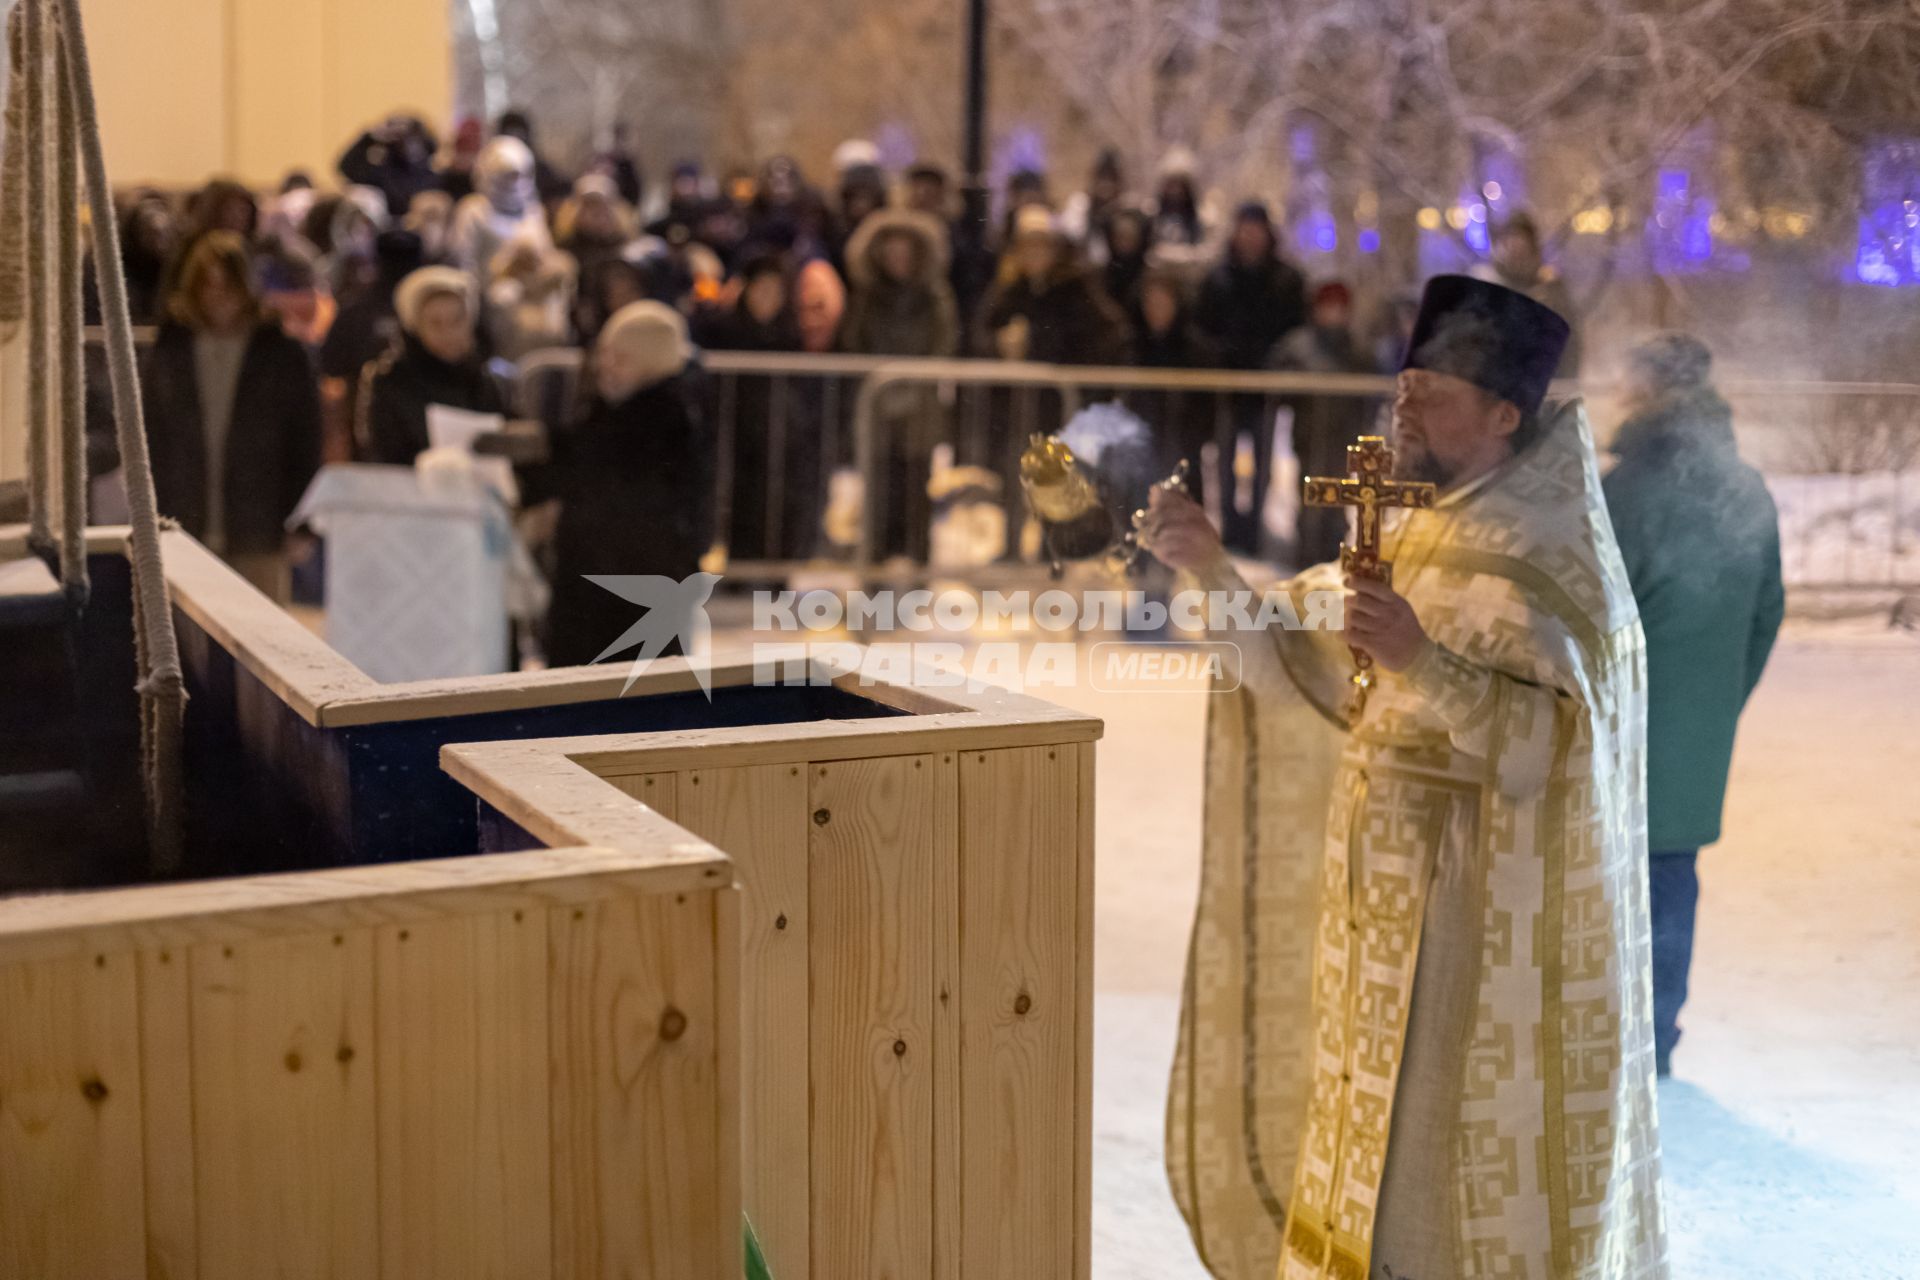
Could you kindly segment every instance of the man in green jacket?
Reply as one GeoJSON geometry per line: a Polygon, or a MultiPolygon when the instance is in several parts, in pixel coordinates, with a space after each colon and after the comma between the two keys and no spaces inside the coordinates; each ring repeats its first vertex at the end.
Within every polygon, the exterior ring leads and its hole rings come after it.
{"type": "Polygon", "coordinates": [[[1739,459],[1729,407],[1710,384],[1711,355],[1690,335],[1666,332],[1641,343],[1629,357],[1626,419],[1611,445],[1619,463],[1604,481],[1604,492],[1646,635],[1649,694],[1648,800],[1655,1034],[1658,1072],[1665,1076],[1679,1035],[1678,1014],[1686,995],[1698,891],[1697,852],[1718,839],[1737,721],[1773,646],[1783,613],[1777,512],[1759,473],[1739,459]]]}

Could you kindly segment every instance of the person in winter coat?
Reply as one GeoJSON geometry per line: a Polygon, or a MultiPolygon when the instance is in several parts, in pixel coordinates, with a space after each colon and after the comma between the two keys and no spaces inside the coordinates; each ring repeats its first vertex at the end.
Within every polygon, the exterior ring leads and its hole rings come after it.
{"type": "Polygon", "coordinates": [[[417,237],[420,244],[423,263],[444,263],[449,257],[448,249],[454,206],[454,202],[445,191],[431,190],[422,192],[415,197],[400,225],[402,230],[417,237]]]}
{"type": "Polygon", "coordinates": [[[690,227],[697,219],[702,208],[711,197],[708,181],[699,162],[683,159],[675,164],[670,172],[666,206],[658,218],[645,226],[647,234],[665,239],[671,227],[678,225],[690,227]]]}
{"type": "Polygon", "coordinates": [[[996,284],[981,308],[973,343],[978,353],[1007,359],[1069,364],[1117,363],[1126,352],[1126,319],[1075,255],[1045,209],[1031,206],[1020,211],[996,284]]]}
{"type": "Polygon", "coordinates": [[[308,222],[325,213],[325,233],[309,239],[317,253],[316,266],[337,298],[344,302],[353,301],[373,286],[377,274],[376,253],[377,238],[391,224],[384,197],[374,188],[354,185],[336,197],[317,202],[308,222]]]}
{"type": "MultiPolygon", "coordinates": [[[[1278,371],[1329,374],[1366,374],[1375,372],[1373,358],[1352,332],[1352,294],[1345,284],[1335,281],[1322,284],[1315,292],[1310,323],[1293,330],[1276,345],[1269,366],[1278,371]]],[[[1364,396],[1310,395],[1289,398],[1293,413],[1291,443],[1302,475],[1333,476],[1346,474],[1346,447],[1364,433],[1378,411],[1378,400],[1364,396]]],[[[1336,559],[1348,525],[1344,509],[1300,504],[1297,516],[1294,564],[1304,567],[1336,559]]]]}
{"type": "MultiPolygon", "coordinates": [[[[119,218],[119,241],[131,323],[139,327],[157,324],[165,307],[167,271],[179,242],[179,229],[172,207],[161,193],[151,188],[139,188],[129,193],[122,203],[119,218]]],[[[100,324],[97,281],[90,249],[85,260],[83,295],[85,323],[100,324]]]]}
{"type": "Polygon", "coordinates": [[[418,118],[398,113],[360,135],[342,155],[336,167],[347,184],[370,186],[382,192],[391,219],[402,217],[419,191],[441,188],[441,180],[432,163],[439,144],[430,130],[418,118]]]}
{"type": "Polygon", "coordinates": [[[581,280],[592,278],[603,263],[619,256],[638,233],[637,220],[631,206],[625,202],[611,178],[598,173],[588,173],[577,180],[572,194],[559,208],[554,218],[553,235],[556,246],[574,257],[581,280]]]}
{"type": "MultiPolygon", "coordinates": [[[[904,208],[874,213],[849,242],[848,257],[853,289],[841,336],[845,350],[861,354],[937,358],[955,355],[959,336],[957,309],[947,277],[947,247],[944,227],[931,217],[904,208]]],[[[875,553],[883,558],[903,554],[922,561],[927,557],[932,512],[927,492],[933,447],[942,433],[938,400],[923,387],[901,386],[882,396],[874,408],[880,449],[876,461],[884,492],[875,553]]]]}
{"type": "MultiPolygon", "coordinates": [[[[1012,172],[1008,177],[1002,196],[1002,215],[998,235],[998,243],[1005,249],[1010,249],[1017,235],[1019,220],[1026,209],[1035,208],[1051,213],[1052,205],[1048,178],[1043,172],[1029,168],[1022,168],[1012,172]]],[[[1055,224],[1056,231],[1061,229],[1055,224]]]]}
{"type": "MultiPolygon", "coordinates": [[[[547,659],[553,667],[632,658],[632,652],[604,653],[641,617],[642,607],[588,580],[586,575],[660,575],[680,582],[696,573],[712,539],[714,447],[699,408],[704,399],[689,368],[693,359],[684,319],[671,308],[651,300],[632,304],[612,317],[599,335],[593,365],[595,392],[588,414],[575,430],[554,440],[553,486],[561,504],[555,539],[555,569],[546,640],[547,659]]],[[[683,609],[657,622],[683,637],[689,618],[683,609]]],[[[684,653],[677,640],[665,653],[684,653]]]]}
{"type": "Polygon", "coordinates": [[[611,316],[631,303],[656,296],[661,287],[657,264],[639,256],[617,255],[603,260],[589,273],[583,274],[574,309],[575,337],[581,345],[590,350],[600,331],[611,316]]]}
{"type": "Polygon", "coordinates": [[[409,231],[387,231],[376,240],[375,271],[372,283],[356,298],[341,305],[321,347],[318,359],[326,434],[325,459],[330,462],[350,461],[358,451],[356,442],[362,439],[360,382],[363,369],[399,343],[401,332],[394,308],[394,295],[401,281],[427,263],[420,237],[409,231]]]}
{"type": "MultiPolygon", "coordinates": [[[[1134,318],[1132,364],[1142,368],[1172,370],[1203,370],[1218,367],[1218,353],[1193,323],[1182,278],[1172,270],[1156,267],[1142,276],[1134,318]]],[[[1206,479],[1202,449],[1214,439],[1215,395],[1137,388],[1125,396],[1128,407],[1152,428],[1163,449],[1163,462],[1169,471],[1183,459],[1188,465],[1188,489],[1195,502],[1205,502],[1206,479]]]]}
{"type": "MultiPolygon", "coordinates": [[[[732,433],[732,461],[727,543],[730,560],[805,558],[815,542],[812,492],[818,473],[821,425],[803,397],[795,394],[795,379],[736,373],[732,376],[731,421],[716,423],[718,430],[732,433]]],[[[764,252],[747,260],[738,276],[739,296],[732,306],[697,314],[694,329],[701,346],[714,351],[797,352],[803,346],[784,262],[779,255],[764,252]]]]}
{"type": "Polygon", "coordinates": [[[940,357],[954,355],[958,345],[957,319],[952,292],[946,279],[947,241],[945,228],[931,217],[905,209],[889,209],[871,214],[848,243],[848,270],[852,290],[841,330],[841,344],[846,351],[863,354],[940,357]]]}
{"type": "Polygon", "coordinates": [[[596,155],[591,166],[594,172],[603,174],[612,180],[619,197],[631,209],[638,210],[646,194],[643,172],[633,144],[631,126],[625,122],[617,122],[612,125],[610,144],[607,149],[596,155]]]}
{"type": "Polygon", "coordinates": [[[365,426],[364,454],[369,462],[409,466],[429,445],[428,408],[434,404],[480,413],[505,413],[501,391],[478,353],[476,339],[478,308],[474,283],[462,272],[445,266],[429,266],[410,273],[393,292],[393,308],[400,327],[400,341],[362,373],[360,422],[365,426]]]}
{"type": "Polygon", "coordinates": [[[533,351],[570,345],[573,337],[574,303],[578,285],[574,260],[569,255],[528,239],[517,239],[505,245],[495,257],[484,296],[484,313],[491,354],[513,362],[533,351]]]}
{"type": "MultiPolygon", "coordinates": [[[[136,325],[157,324],[164,303],[163,282],[167,263],[175,250],[178,238],[176,222],[171,206],[159,192],[148,189],[136,193],[122,217],[120,241],[131,321],[136,325]]],[[[98,305],[90,288],[86,294],[90,305],[98,305]]]]}
{"type": "Polygon", "coordinates": [[[1155,202],[1154,226],[1157,240],[1168,248],[1198,249],[1206,244],[1208,231],[1201,213],[1200,202],[1190,163],[1182,163],[1171,157],[1163,166],[1155,202]]]}
{"type": "MultiPolygon", "coordinates": [[[[1265,205],[1249,201],[1238,210],[1225,258],[1207,275],[1200,289],[1195,316],[1198,326],[1219,348],[1225,368],[1245,370],[1264,368],[1277,341],[1307,320],[1304,276],[1280,255],[1278,237],[1265,205]]],[[[1260,554],[1261,516],[1271,475],[1273,423],[1266,418],[1263,396],[1235,395],[1230,407],[1234,438],[1221,444],[1218,479],[1222,496],[1223,539],[1230,548],[1248,556],[1260,554]],[[1245,507],[1236,501],[1235,460],[1241,438],[1249,439],[1252,461],[1252,482],[1245,507]]]]}
{"type": "Polygon", "coordinates": [[[700,346],[706,349],[771,352],[793,352],[801,348],[793,311],[785,264],[776,253],[759,254],[744,263],[737,276],[738,295],[731,307],[708,310],[695,315],[694,331],[700,346]]]}
{"type": "Polygon", "coordinates": [[[237,234],[250,243],[257,234],[260,220],[259,204],[253,193],[245,186],[231,179],[214,178],[188,199],[185,240],[193,240],[210,231],[227,231],[237,234]]]}
{"type": "Polygon", "coordinates": [[[858,162],[841,173],[837,222],[832,229],[829,259],[844,278],[851,272],[847,256],[849,241],[868,218],[888,205],[887,177],[878,164],[858,162]]]}
{"type": "Polygon", "coordinates": [[[1544,260],[1539,230],[1532,216],[1518,211],[1507,218],[1492,235],[1491,260],[1473,266],[1470,275],[1519,291],[1559,313],[1574,330],[1556,370],[1556,378],[1575,378],[1579,375],[1582,357],[1579,319],[1565,280],[1544,260]]]}
{"type": "Polygon", "coordinates": [[[1123,163],[1117,151],[1108,147],[1099,154],[1085,190],[1069,196],[1060,216],[1062,230],[1073,243],[1082,247],[1091,263],[1104,265],[1109,220],[1121,208],[1126,189],[1123,163]]]}
{"type": "Polygon", "coordinates": [[[1262,369],[1277,341],[1308,320],[1304,275],[1281,255],[1277,233],[1265,205],[1249,201],[1238,210],[1225,258],[1204,278],[1196,305],[1196,322],[1218,345],[1227,368],[1262,369]]]}
{"type": "MultiPolygon", "coordinates": [[[[782,154],[765,161],[745,212],[742,250],[753,254],[771,249],[789,250],[797,262],[816,256],[831,256],[833,219],[822,194],[809,183],[796,160],[782,154]]],[[[733,247],[709,242],[710,246],[725,257],[733,247]]],[[[701,221],[711,216],[714,206],[713,201],[702,207],[701,221]]],[[[724,206],[732,212],[733,201],[727,200],[724,206]]]]}
{"type": "Polygon", "coordinates": [[[1131,206],[1122,206],[1109,211],[1102,224],[1100,239],[1103,249],[1102,283],[1109,298],[1137,324],[1141,283],[1148,270],[1153,250],[1153,223],[1144,211],[1131,206]]]}
{"type": "Polygon", "coordinates": [[[475,191],[456,204],[446,246],[452,263],[473,274],[484,288],[490,281],[489,271],[501,249],[514,240],[525,241],[542,250],[553,247],[547,221],[534,186],[535,157],[519,139],[503,136],[492,139],[482,150],[474,168],[475,191]]]}
{"type": "Polygon", "coordinates": [[[1678,1016],[1686,996],[1698,895],[1697,852],[1718,840],[1737,721],[1766,664],[1784,614],[1777,513],[1759,473],[1739,459],[1729,406],[1711,386],[1711,353],[1688,334],[1657,334],[1630,353],[1627,383],[1628,414],[1610,446],[1619,462],[1603,482],[1607,506],[1639,611],[1646,642],[1648,694],[1648,834],[1656,1067],[1665,1076],[1680,1035],[1678,1016]]]}
{"type": "Polygon", "coordinates": [[[948,282],[954,293],[962,332],[969,332],[975,307],[993,280],[996,262],[990,247],[985,243],[987,227],[984,221],[977,223],[966,215],[955,217],[950,178],[943,167],[922,162],[908,169],[904,200],[906,207],[933,217],[947,229],[949,249],[948,282]]]}
{"type": "MultiPolygon", "coordinates": [[[[977,354],[1006,360],[1085,365],[1121,364],[1128,355],[1127,319],[1105,294],[1094,274],[1083,265],[1045,207],[1030,204],[1015,215],[1012,236],[993,287],[976,311],[972,347],[977,354]]],[[[1009,530],[1019,528],[1026,515],[1017,480],[1019,456],[1030,434],[1050,432],[1062,424],[1065,407],[1056,397],[1016,395],[1004,389],[974,391],[985,398],[984,407],[964,396],[956,415],[963,424],[978,424],[962,433],[957,452],[962,463],[984,466],[1003,478],[1002,497],[1009,530]]]]}
{"type": "Polygon", "coordinates": [[[142,391],[158,507],[273,598],[285,596],[284,523],[319,465],[321,436],[320,409],[314,373],[305,350],[265,315],[253,286],[247,246],[236,232],[213,231],[193,242],[181,261],[167,311],[143,370],[142,391]]]}
{"type": "Polygon", "coordinates": [[[264,312],[278,323],[283,332],[297,340],[316,359],[338,311],[335,301],[310,254],[299,249],[275,246],[255,255],[255,276],[264,312]]]}
{"type": "Polygon", "coordinates": [[[469,116],[458,121],[444,158],[436,170],[440,185],[451,201],[456,203],[475,192],[474,171],[478,157],[486,141],[484,126],[478,118],[469,116]]]}
{"type": "Polygon", "coordinates": [[[515,139],[526,147],[531,158],[530,171],[537,199],[544,204],[552,205],[566,197],[572,188],[572,181],[548,162],[541,153],[535,141],[534,129],[529,113],[522,109],[512,109],[503,113],[496,122],[495,136],[515,139]]]}

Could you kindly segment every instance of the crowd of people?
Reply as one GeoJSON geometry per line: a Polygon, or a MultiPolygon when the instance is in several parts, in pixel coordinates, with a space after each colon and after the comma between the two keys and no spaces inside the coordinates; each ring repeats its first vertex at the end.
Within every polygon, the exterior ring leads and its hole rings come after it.
{"type": "MultiPolygon", "coordinates": [[[[699,350],[979,358],[1155,368],[1377,373],[1397,368],[1413,313],[1410,298],[1388,298],[1364,327],[1346,282],[1309,279],[1285,252],[1285,229],[1257,199],[1219,218],[1184,160],[1168,161],[1145,199],[1133,190],[1116,155],[1103,155],[1082,190],[1056,201],[1045,174],[1015,173],[987,226],[962,216],[954,180],[932,163],[889,175],[868,143],[841,146],[824,190],[786,156],[718,178],[693,161],[676,165],[662,190],[649,189],[625,131],[571,179],[543,157],[526,113],[509,111],[488,130],[466,119],[444,148],[420,120],[395,116],[352,140],[331,176],[293,172],[269,195],[220,179],[182,198],[146,188],[121,194],[121,249],[134,323],[158,328],[144,374],[162,508],[234,562],[268,575],[281,524],[322,459],[407,463],[428,446],[428,406],[506,413],[501,374],[533,352],[574,346],[585,351],[581,401],[556,408],[557,425],[591,424],[608,407],[600,374],[621,316],[684,330],[684,356],[653,375],[683,381],[680,415],[696,417],[699,350]]],[[[1134,405],[1174,454],[1194,459],[1211,442],[1219,470],[1198,485],[1225,484],[1228,545],[1257,554],[1274,437],[1261,396],[1234,396],[1224,421],[1200,403],[1138,393],[1134,405]]],[[[777,448],[742,431],[732,443],[733,527],[722,531],[738,557],[805,557],[817,543],[819,503],[797,497],[766,527],[773,476],[818,496],[830,461],[805,439],[805,415],[777,448]]],[[[925,397],[891,406],[881,466],[895,496],[880,532],[882,553],[925,554],[925,494],[936,410],[925,397]]],[[[1294,405],[1293,448],[1303,468],[1333,468],[1374,409],[1363,400],[1326,398],[1294,405]]],[[[1488,271],[1566,310],[1524,214],[1502,227],[1488,271]]],[[[1338,513],[1304,513],[1295,556],[1325,557],[1339,540],[1338,513]]],[[[1011,482],[1005,441],[975,459],[1011,482]]]]}

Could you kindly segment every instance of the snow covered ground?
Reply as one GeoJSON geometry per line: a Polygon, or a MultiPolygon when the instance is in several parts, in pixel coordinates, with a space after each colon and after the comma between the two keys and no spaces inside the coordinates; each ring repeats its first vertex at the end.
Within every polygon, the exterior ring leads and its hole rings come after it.
{"type": "MultiPolygon", "coordinates": [[[[1703,895],[1694,982],[1675,1079],[1661,1088],[1668,1210],[1676,1280],[1889,1280],[1920,1277],[1920,637],[1857,623],[1844,628],[1791,626],[1743,724],[1723,841],[1703,856],[1703,895]]],[[[1161,1107],[1197,868],[1203,695],[1191,684],[1171,691],[1047,690],[1045,696],[1105,717],[1108,731],[1100,749],[1094,1273],[1097,1280],[1204,1280],[1161,1174],[1161,1107]]]]}

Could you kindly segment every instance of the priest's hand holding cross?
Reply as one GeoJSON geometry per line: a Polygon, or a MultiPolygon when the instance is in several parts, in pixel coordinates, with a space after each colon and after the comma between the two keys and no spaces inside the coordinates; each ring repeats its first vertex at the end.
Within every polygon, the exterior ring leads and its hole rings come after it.
{"type": "Polygon", "coordinates": [[[1377,660],[1389,670],[1401,671],[1418,657],[1427,639],[1408,602],[1391,589],[1391,565],[1379,556],[1383,509],[1432,507],[1437,491],[1433,483],[1393,479],[1394,452],[1380,436],[1364,436],[1347,448],[1348,476],[1344,478],[1308,477],[1303,480],[1303,498],[1309,505],[1356,507],[1354,540],[1342,547],[1341,562],[1348,587],[1355,592],[1347,607],[1347,630],[1355,664],[1350,715],[1358,719],[1373,683],[1371,668],[1377,660]]]}
{"type": "Polygon", "coordinates": [[[1365,653],[1380,666],[1391,672],[1402,672],[1417,659],[1428,643],[1428,636],[1409,602],[1382,581],[1350,575],[1344,581],[1353,594],[1346,601],[1345,625],[1347,643],[1355,650],[1365,653]]]}

